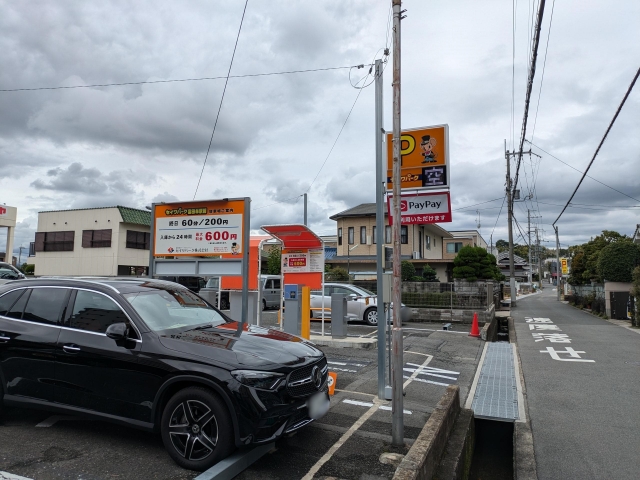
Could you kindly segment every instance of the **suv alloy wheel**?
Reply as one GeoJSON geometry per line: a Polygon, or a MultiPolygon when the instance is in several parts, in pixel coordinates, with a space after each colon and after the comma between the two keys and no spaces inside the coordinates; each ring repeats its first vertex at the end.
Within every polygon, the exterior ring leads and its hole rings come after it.
{"type": "Polygon", "coordinates": [[[207,389],[199,387],[189,387],[175,394],[166,405],[161,419],[161,434],[165,448],[174,461],[182,467],[193,470],[204,471],[231,453],[235,446],[232,426],[227,409],[217,395],[207,389]]]}

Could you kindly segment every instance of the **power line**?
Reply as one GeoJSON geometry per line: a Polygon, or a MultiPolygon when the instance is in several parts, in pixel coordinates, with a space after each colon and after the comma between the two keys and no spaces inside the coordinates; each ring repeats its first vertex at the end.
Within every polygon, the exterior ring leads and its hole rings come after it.
{"type": "Polygon", "coordinates": [[[333,144],[321,166],[317,173],[313,179],[307,190],[307,194],[309,192],[312,186],[317,179],[329,158],[336,145],[347,122],[358,100],[361,93],[362,93],[363,89],[358,89],[358,93],[352,105],[350,110],[343,123],[333,144]]]}
{"type": "Polygon", "coordinates": [[[195,200],[204,171],[210,151],[212,142],[219,118],[227,86],[237,47],[248,3],[248,0],[246,0],[241,19],[230,63],[218,110],[207,150],[197,185],[194,194],[193,199],[195,200]]]}
{"type": "Polygon", "coordinates": [[[538,12],[538,18],[536,23],[533,49],[533,53],[530,64],[526,95],[522,129],[517,161],[515,177],[513,188],[514,193],[517,186],[520,166],[522,158],[522,153],[526,132],[528,117],[528,113],[533,82],[535,74],[538,48],[541,26],[544,11],[545,1],[547,0],[540,0],[540,6],[538,12]]]}
{"type": "Polygon", "coordinates": [[[555,224],[560,218],[575,195],[577,191],[594,161],[608,135],[628,97],[630,94],[640,74],[640,67],[634,77],[625,95],[608,127],[593,156],[588,166],[571,196],[567,202],[567,203],[552,225],[555,226],[555,224]]]}
{"type": "Polygon", "coordinates": [[[60,86],[52,87],[14,88],[12,89],[0,89],[0,92],[12,92],[29,91],[52,90],[75,89],[105,87],[122,86],[152,84],[158,84],[215,80],[270,76],[327,71],[348,69],[357,68],[361,68],[368,65],[359,65],[344,66],[321,68],[296,70],[249,74],[244,74],[224,76],[206,77],[160,80],[138,81],[115,83],[109,83],[85,85],[60,86]]]}
{"type": "MultiPolygon", "coordinates": [[[[305,194],[300,194],[293,197],[288,198],[281,201],[279,201],[266,205],[254,208],[252,208],[252,212],[253,211],[265,208],[279,204],[288,203],[289,200],[298,199],[304,195],[305,194]]],[[[297,203],[297,201],[293,203],[297,203]]]]}
{"type": "Polygon", "coordinates": [[[543,64],[541,79],[537,104],[536,109],[531,137],[533,142],[535,131],[540,101],[542,88],[546,66],[547,55],[548,51],[549,41],[552,23],[555,4],[555,0],[553,0],[548,33],[543,64]]]}
{"type": "MultiPolygon", "coordinates": [[[[562,163],[567,166],[580,173],[586,173],[567,163],[555,156],[544,150],[540,147],[527,140],[526,140],[529,144],[546,154],[562,163]]],[[[585,175],[589,178],[612,190],[617,192],[635,201],[640,202],[640,200],[633,197],[612,187],[601,181],[589,175],[585,175]]]]}
{"type": "Polygon", "coordinates": [[[493,234],[497,225],[498,222],[501,215],[502,210],[504,206],[505,201],[507,197],[506,193],[505,196],[503,198],[502,207],[501,205],[500,211],[497,218],[492,231],[491,236],[493,236],[493,234]]]}
{"type": "Polygon", "coordinates": [[[484,204],[489,203],[503,199],[503,197],[499,197],[499,198],[494,199],[483,202],[478,203],[462,207],[457,208],[452,210],[453,211],[457,211],[470,208],[473,207],[484,204]]]}

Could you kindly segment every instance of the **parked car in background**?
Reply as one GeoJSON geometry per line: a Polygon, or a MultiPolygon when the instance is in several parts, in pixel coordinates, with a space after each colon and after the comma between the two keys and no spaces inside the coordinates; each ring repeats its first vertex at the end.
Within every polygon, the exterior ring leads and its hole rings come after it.
{"type": "Polygon", "coordinates": [[[229,310],[230,306],[229,299],[229,291],[219,291],[220,287],[220,277],[212,277],[207,280],[205,287],[201,288],[198,295],[213,305],[220,308],[222,310],[229,310]],[[219,292],[221,296],[220,303],[218,303],[218,296],[219,292]]]}
{"type": "Polygon", "coordinates": [[[200,290],[205,287],[206,281],[203,277],[181,276],[160,276],[158,279],[172,282],[177,283],[187,288],[195,293],[199,293],[200,290]]]}
{"type": "Polygon", "coordinates": [[[262,284],[262,297],[261,301],[263,310],[270,308],[274,308],[279,309],[281,305],[282,294],[281,281],[281,277],[278,275],[261,275],[260,280],[262,284]]]}
{"type": "MultiPolygon", "coordinates": [[[[356,285],[335,283],[325,283],[324,288],[324,300],[325,318],[330,317],[331,295],[334,293],[339,293],[347,295],[347,314],[371,325],[377,325],[378,321],[377,314],[377,298],[376,294],[356,285]]],[[[311,291],[311,318],[319,318],[322,314],[322,307],[323,295],[321,291],[311,291]]],[[[410,321],[413,315],[411,309],[403,304],[401,304],[401,321],[406,322],[410,321]]]]}
{"type": "Polygon", "coordinates": [[[246,324],[238,335],[238,324],[179,284],[146,278],[45,278],[16,281],[0,286],[0,416],[4,406],[32,407],[102,420],[159,433],[169,455],[181,467],[193,470],[206,470],[241,446],[272,442],[303,427],[327,413],[329,407],[327,359],[322,351],[304,339],[276,330],[246,324]]]}
{"type": "Polygon", "coordinates": [[[9,282],[15,280],[25,279],[26,277],[22,272],[12,265],[4,262],[0,262],[0,284],[4,284],[9,282]]]}

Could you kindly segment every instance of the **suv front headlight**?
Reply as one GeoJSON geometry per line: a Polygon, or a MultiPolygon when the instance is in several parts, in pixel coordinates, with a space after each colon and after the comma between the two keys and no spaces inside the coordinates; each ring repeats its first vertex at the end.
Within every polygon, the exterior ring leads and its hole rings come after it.
{"type": "Polygon", "coordinates": [[[284,378],[284,374],[272,372],[268,372],[247,370],[235,370],[230,373],[237,381],[245,385],[266,390],[274,390],[284,378]]]}

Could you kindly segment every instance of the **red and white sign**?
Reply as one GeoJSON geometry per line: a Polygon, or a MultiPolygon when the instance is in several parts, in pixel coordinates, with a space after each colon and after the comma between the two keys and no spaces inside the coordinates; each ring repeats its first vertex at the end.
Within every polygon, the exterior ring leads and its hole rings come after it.
{"type": "MultiPolygon", "coordinates": [[[[428,224],[452,222],[450,198],[449,192],[438,192],[436,193],[425,193],[401,195],[401,224],[428,224]]],[[[393,195],[388,195],[388,205],[389,223],[392,224],[393,220],[392,210],[393,206],[393,195]]]]}
{"type": "Polygon", "coordinates": [[[0,207],[0,215],[5,215],[7,213],[7,209],[1,206],[0,207]]]}

